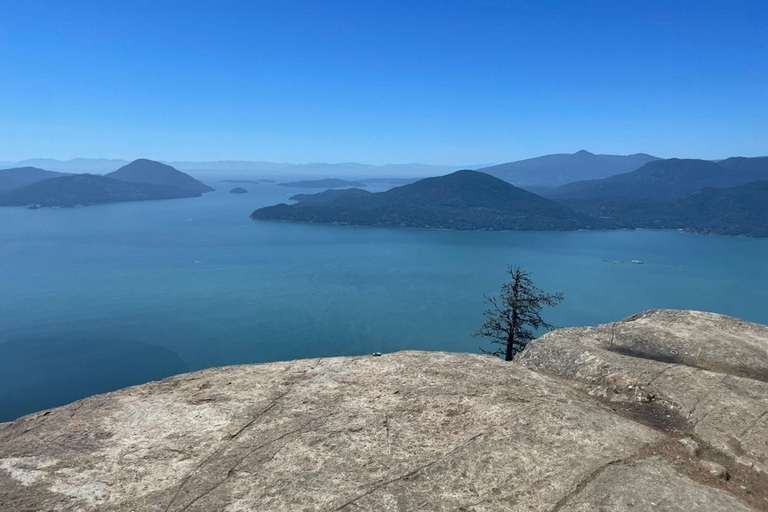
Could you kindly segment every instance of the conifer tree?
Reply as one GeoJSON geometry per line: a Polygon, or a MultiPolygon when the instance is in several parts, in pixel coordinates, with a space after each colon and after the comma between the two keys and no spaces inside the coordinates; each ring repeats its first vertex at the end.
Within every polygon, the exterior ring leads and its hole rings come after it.
{"type": "Polygon", "coordinates": [[[563,300],[563,293],[547,294],[534,285],[529,273],[518,266],[510,266],[507,272],[511,280],[503,285],[500,293],[495,296],[485,296],[486,301],[490,306],[484,313],[485,319],[480,328],[474,335],[480,337],[489,337],[492,344],[502,345],[497,350],[489,350],[481,349],[484,353],[494,355],[510,361],[534,339],[537,331],[554,328],[542,319],[541,312],[544,306],[554,306],[563,300]]]}

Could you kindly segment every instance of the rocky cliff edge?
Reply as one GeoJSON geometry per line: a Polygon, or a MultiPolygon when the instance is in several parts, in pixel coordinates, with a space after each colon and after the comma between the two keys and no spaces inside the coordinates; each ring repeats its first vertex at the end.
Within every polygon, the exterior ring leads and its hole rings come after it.
{"type": "Polygon", "coordinates": [[[215,368],[121,390],[0,424],[0,510],[155,511],[480,511],[731,511],[768,510],[768,378],[768,328],[719,315],[687,311],[652,311],[596,328],[555,330],[534,342],[512,363],[480,355],[415,352],[215,368]]]}

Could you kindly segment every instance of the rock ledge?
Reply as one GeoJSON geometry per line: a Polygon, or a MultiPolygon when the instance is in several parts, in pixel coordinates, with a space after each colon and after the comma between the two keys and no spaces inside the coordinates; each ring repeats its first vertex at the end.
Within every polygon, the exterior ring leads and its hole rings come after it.
{"type": "Polygon", "coordinates": [[[603,510],[732,511],[765,510],[766,417],[766,383],[759,378],[768,341],[764,327],[693,312],[652,312],[604,327],[555,331],[532,343],[515,365],[480,355],[416,352],[225,367],[187,374],[94,397],[0,425],[0,510],[157,511],[454,511],[591,511],[603,510]],[[709,334],[724,340],[722,328],[732,329],[728,343],[743,339],[751,352],[746,364],[728,362],[714,369],[708,361],[720,356],[705,350],[709,334]],[[612,347],[641,348],[646,355],[675,346],[679,354],[693,353],[697,364],[640,357],[612,347]],[[714,463],[726,469],[729,479],[713,474],[714,463]]]}

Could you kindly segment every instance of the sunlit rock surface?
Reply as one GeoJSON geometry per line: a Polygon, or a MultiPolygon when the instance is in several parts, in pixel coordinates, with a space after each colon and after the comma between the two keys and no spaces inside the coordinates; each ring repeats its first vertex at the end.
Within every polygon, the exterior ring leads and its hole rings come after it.
{"type": "Polygon", "coordinates": [[[91,398],[0,425],[0,510],[162,511],[402,511],[441,510],[463,511],[765,510],[765,416],[765,382],[758,380],[768,338],[763,327],[695,312],[662,312],[595,329],[556,331],[533,343],[516,364],[480,355],[415,352],[227,367],[187,374],[91,398]],[[645,350],[693,351],[693,336],[709,347],[708,335],[740,347],[738,340],[745,339],[758,358],[731,361],[701,347],[699,366],[648,359],[612,349],[601,341],[604,333],[614,332],[613,345],[645,350]],[[728,476],[712,474],[707,463],[721,464],[728,476]],[[709,334],[698,333],[696,322],[706,325],[709,334]],[[675,320],[687,327],[673,329],[675,320]]]}

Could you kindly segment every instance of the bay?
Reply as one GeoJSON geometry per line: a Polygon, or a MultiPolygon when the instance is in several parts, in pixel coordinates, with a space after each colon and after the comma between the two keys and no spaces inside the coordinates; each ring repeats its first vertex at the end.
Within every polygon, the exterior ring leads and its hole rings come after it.
{"type": "Polygon", "coordinates": [[[416,349],[478,352],[484,341],[471,336],[482,320],[483,294],[494,294],[505,279],[506,265],[519,264],[532,272],[535,283],[547,291],[564,291],[565,301],[544,316],[558,326],[596,325],[652,308],[700,309],[768,324],[768,240],[695,235],[668,231],[558,232],[470,232],[385,229],[254,221],[247,217],[255,208],[287,201],[292,194],[308,191],[267,184],[243,185],[249,194],[228,194],[233,185],[206,180],[218,190],[201,198],[106,205],[68,209],[0,208],[0,422],[91,395],[185,371],[223,365],[416,349]]]}

